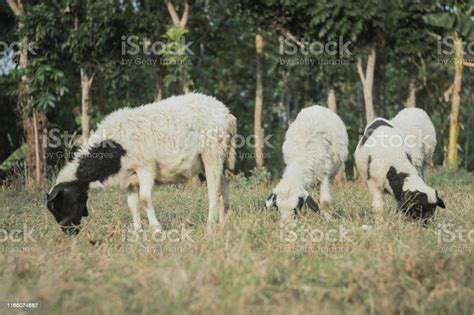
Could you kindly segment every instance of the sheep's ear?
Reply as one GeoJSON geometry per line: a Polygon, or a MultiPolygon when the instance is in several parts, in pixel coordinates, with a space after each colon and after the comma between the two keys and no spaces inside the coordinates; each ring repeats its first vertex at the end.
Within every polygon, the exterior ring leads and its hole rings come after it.
{"type": "Polygon", "coordinates": [[[319,211],[319,207],[317,203],[311,196],[307,196],[306,200],[305,201],[306,205],[312,210],[316,212],[319,211]]]}
{"type": "Polygon", "coordinates": [[[437,206],[439,206],[441,208],[445,209],[446,207],[444,201],[438,196],[438,192],[436,190],[437,206]]]}
{"type": "Polygon", "coordinates": [[[273,192],[272,195],[271,193],[267,199],[266,198],[265,204],[265,208],[268,208],[266,209],[273,207],[271,206],[275,206],[276,200],[276,196],[273,192]]]}

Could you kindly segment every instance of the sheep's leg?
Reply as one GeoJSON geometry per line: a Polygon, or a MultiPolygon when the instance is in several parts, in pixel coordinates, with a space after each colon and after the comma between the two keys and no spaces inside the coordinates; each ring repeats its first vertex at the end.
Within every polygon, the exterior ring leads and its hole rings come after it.
{"type": "Polygon", "coordinates": [[[320,196],[321,210],[323,215],[326,219],[330,219],[331,217],[331,199],[330,184],[329,177],[324,177],[321,182],[320,189],[320,196]]]}
{"type": "Polygon", "coordinates": [[[372,202],[373,214],[377,223],[379,223],[383,222],[383,199],[382,190],[376,182],[372,180],[368,180],[367,185],[368,183],[368,187],[369,193],[370,193],[372,198],[372,202]]]}
{"type": "Polygon", "coordinates": [[[154,184],[154,172],[147,170],[143,170],[141,171],[137,171],[138,178],[139,182],[139,194],[140,202],[145,210],[147,214],[150,225],[155,229],[159,231],[162,229],[161,225],[156,217],[155,211],[152,204],[152,191],[154,184]]]}
{"type": "Polygon", "coordinates": [[[229,190],[227,178],[223,175],[221,175],[221,191],[220,200],[223,204],[223,208],[221,205],[219,209],[220,211],[219,216],[219,220],[221,224],[224,223],[225,217],[228,211],[229,207],[229,190]]]}
{"type": "Polygon", "coordinates": [[[138,184],[132,184],[132,183],[128,185],[127,190],[128,198],[127,196],[127,201],[129,209],[132,214],[133,220],[133,226],[135,231],[138,231],[142,229],[141,220],[139,209],[140,202],[139,199],[139,188],[138,184]]]}
{"type": "Polygon", "coordinates": [[[208,221],[208,226],[213,223],[217,222],[219,218],[219,200],[221,196],[221,181],[222,167],[216,167],[216,165],[205,165],[205,170],[207,183],[209,204],[208,221]]]}

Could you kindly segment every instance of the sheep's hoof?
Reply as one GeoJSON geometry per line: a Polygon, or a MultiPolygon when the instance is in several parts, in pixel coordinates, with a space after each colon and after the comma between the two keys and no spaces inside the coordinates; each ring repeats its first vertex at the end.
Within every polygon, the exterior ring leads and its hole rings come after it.
{"type": "Polygon", "coordinates": [[[321,213],[323,217],[325,220],[329,221],[333,219],[331,208],[331,204],[330,203],[326,201],[322,201],[321,204],[321,213]]]}
{"type": "Polygon", "coordinates": [[[151,231],[156,233],[160,233],[163,232],[162,226],[160,225],[151,225],[150,228],[151,231]]]}

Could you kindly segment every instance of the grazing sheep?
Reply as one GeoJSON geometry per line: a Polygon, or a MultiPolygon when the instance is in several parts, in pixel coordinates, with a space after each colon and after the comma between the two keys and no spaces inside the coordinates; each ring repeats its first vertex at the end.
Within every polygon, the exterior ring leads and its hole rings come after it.
{"type": "Polygon", "coordinates": [[[149,224],[157,230],[161,229],[152,204],[152,190],[154,183],[173,183],[186,181],[204,170],[207,181],[209,205],[208,224],[222,219],[229,206],[228,184],[224,175],[224,171],[233,171],[236,157],[235,153],[236,119],[224,104],[212,97],[200,94],[193,93],[185,95],[172,97],[162,101],[134,108],[119,109],[106,117],[100,124],[95,133],[77,153],[74,159],[60,171],[55,185],[47,196],[47,205],[65,233],[78,233],[81,217],[89,215],[86,204],[89,189],[92,183],[99,182],[105,186],[116,185],[128,188],[128,205],[133,217],[133,225],[136,230],[141,229],[140,206],[144,208],[148,217],[149,224]]]}
{"type": "Polygon", "coordinates": [[[282,220],[293,219],[292,213],[296,213],[305,203],[314,211],[319,210],[318,204],[309,196],[307,191],[310,187],[320,183],[321,187],[320,198],[321,207],[325,216],[329,218],[331,201],[330,186],[330,181],[344,165],[348,155],[348,135],[344,124],[337,114],[324,107],[318,106],[312,106],[301,111],[294,122],[290,126],[286,134],[283,150],[284,159],[286,167],[282,178],[266,201],[266,207],[268,208],[274,205],[279,209],[282,220]]]}
{"type": "Polygon", "coordinates": [[[426,112],[424,110],[417,108],[405,108],[398,113],[391,121],[391,123],[401,129],[406,137],[406,142],[413,164],[419,171],[423,179],[425,179],[425,166],[431,163],[432,157],[437,143],[436,136],[436,132],[433,124],[426,112]]]}
{"type": "Polygon", "coordinates": [[[434,213],[436,206],[445,208],[445,204],[434,189],[426,185],[424,181],[419,177],[416,169],[413,165],[407,148],[403,141],[405,134],[390,122],[382,118],[377,118],[367,126],[357,146],[355,153],[355,160],[357,168],[363,180],[367,182],[368,189],[372,199],[372,205],[375,217],[378,222],[383,221],[383,192],[385,191],[393,195],[398,203],[400,209],[413,219],[422,219],[425,223],[434,213]]]}

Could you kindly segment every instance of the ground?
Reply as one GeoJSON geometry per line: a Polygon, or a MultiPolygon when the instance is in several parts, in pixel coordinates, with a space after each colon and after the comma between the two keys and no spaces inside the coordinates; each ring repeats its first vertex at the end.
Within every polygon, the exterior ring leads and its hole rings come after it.
{"type": "Polygon", "coordinates": [[[89,199],[89,215],[80,234],[74,237],[64,236],[45,206],[45,191],[20,191],[6,187],[0,194],[0,284],[0,313],[13,313],[6,302],[33,302],[37,312],[44,314],[76,313],[87,314],[152,313],[281,314],[398,313],[445,314],[471,314],[474,308],[474,174],[439,169],[430,171],[428,183],[437,188],[448,209],[438,211],[434,220],[425,228],[395,212],[395,202],[386,195],[385,224],[373,226],[369,196],[363,184],[351,182],[333,188],[336,218],[328,222],[315,213],[303,214],[295,228],[280,226],[276,210],[262,210],[264,200],[271,191],[271,186],[238,176],[231,184],[232,210],[225,226],[206,231],[207,203],[205,187],[164,186],[155,188],[153,199],[157,214],[167,232],[163,234],[154,234],[150,231],[134,234],[130,232],[131,218],[126,206],[126,194],[118,189],[94,190],[89,199]]]}

